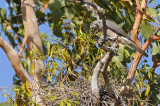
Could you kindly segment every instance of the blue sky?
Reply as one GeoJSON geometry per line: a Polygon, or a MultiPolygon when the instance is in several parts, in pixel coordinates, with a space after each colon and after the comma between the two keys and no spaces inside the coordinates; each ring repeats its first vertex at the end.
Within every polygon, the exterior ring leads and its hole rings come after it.
{"type": "MultiPolygon", "coordinates": [[[[15,72],[10,64],[10,63],[7,57],[2,49],[0,47],[0,74],[1,72],[0,77],[0,87],[6,87],[13,84],[13,77],[15,74],[15,72]]],[[[7,89],[0,91],[0,104],[2,101],[6,101],[6,98],[4,97],[2,97],[2,93],[5,92],[11,93],[13,97],[14,93],[11,89],[12,89],[12,86],[7,89]]],[[[40,26],[39,28],[40,32],[43,32],[48,34],[48,35],[50,34],[49,29],[47,23],[44,23],[46,24],[40,26]]],[[[7,2],[6,4],[5,0],[1,0],[0,3],[0,8],[4,8],[7,9],[7,2]]],[[[159,3],[158,1],[160,0],[155,0],[155,2],[149,7],[155,6],[159,3]]],[[[1,36],[4,38],[4,39],[8,41],[7,37],[6,37],[3,32],[1,36]]],[[[160,67],[156,69],[156,72],[160,73],[157,71],[160,70],[160,67]]],[[[148,60],[152,61],[151,57],[150,55],[148,59],[150,59],[148,60]]],[[[150,63],[151,65],[152,63],[150,61],[150,63]]],[[[0,28],[1,30],[1,26],[0,28]]],[[[140,68],[140,65],[139,66],[140,68]]]]}

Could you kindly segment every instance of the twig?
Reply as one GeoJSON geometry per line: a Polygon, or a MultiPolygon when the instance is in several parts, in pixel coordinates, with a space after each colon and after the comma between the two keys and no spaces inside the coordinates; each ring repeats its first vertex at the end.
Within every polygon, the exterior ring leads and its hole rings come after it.
{"type": "Polygon", "coordinates": [[[44,12],[48,6],[48,4],[50,0],[47,1],[47,2],[41,10],[42,13],[44,13],[44,12]]]}
{"type": "Polygon", "coordinates": [[[106,21],[105,16],[103,13],[103,9],[101,8],[97,5],[91,2],[87,1],[80,0],[81,2],[81,3],[85,4],[86,8],[91,11],[93,11],[91,12],[95,14],[94,15],[97,19],[98,21],[100,17],[101,21],[102,20],[103,25],[102,29],[102,33],[103,33],[101,37],[98,41],[99,46],[102,46],[105,41],[105,40],[107,37],[106,31],[107,27],[106,23],[105,19],[106,21]],[[98,12],[95,11],[96,9],[97,11],[98,12]]]}
{"type": "Polygon", "coordinates": [[[38,23],[38,27],[39,26],[47,21],[48,21],[53,18],[52,17],[51,15],[49,18],[40,23],[38,23]]]}
{"type": "Polygon", "coordinates": [[[25,44],[27,40],[27,36],[25,36],[21,46],[21,48],[19,52],[19,56],[20,58],[23,51],[25,44]]]}
{"type": "Polygon", "coordinates": [[[12,84],[6,87],[0,87],[0,92],[2,90],[10,87],[14,85],[12,84]]]}

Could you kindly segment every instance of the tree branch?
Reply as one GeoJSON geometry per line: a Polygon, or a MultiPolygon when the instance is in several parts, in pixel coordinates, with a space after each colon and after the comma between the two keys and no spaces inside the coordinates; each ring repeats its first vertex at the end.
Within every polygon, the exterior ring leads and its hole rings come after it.
{"type": "Polygon", "coordinates": [[[21,62],[16,51],[7,43],[9,42],[6,42],[1,36],[0,38],[0,47],[3,49],[7,56],[10,62],[10,63],[15,71],[19,78],[22,82],[22,83],[26,83],[27,80],[29,84],[32,85],[32,82],[28,74],[23,67],[21,62]]]}
{"type": "Polygon", "coordinates": [[[44,12],[48,6],[48,4],[50,0],[47,1],[47,2],[41,10],[42,13],[44,13],[44,12]]]}
{"type": "Polygon", "coordinates": [[[139,0],[135,0],[136,2],[137,7],[140,13],[141,12],[143,11],[140,5],[139,0]]]}
{"type": "Polygon", "coordinates": [[[27,36],[25,36],[21,46],[21,48],[19,52],[19,56],[20,58],[23,51],[25,44],[27,40],[27,36]]]}
{"type": "Polygon", "coordinates": [[[107,40],[106,28],[107,30],[106,20],[105,16],[103,12],[103,9],[98,6],[98,5],[88,1],[83,0],[79,0],[81,1],[81,3],[85,4],[86,8],[91,11],[94,15],[95,18],[96,16],[97,20],[101,19],[102,21],[103,26],[102,29],[102,35],[98,41],[98,45],[101,46],[104,44],[105,40],[106,38],[107,40]],[[96,10],[98,11],[95,11],[96,10]]]}
{"type": "MultiPolygon", "coordinates": [[[[132,40],[140,47],[141,47],[141,44],[138,38],[138,33],[140,32],[138,32],[141,22],[143,15],[143,13],[146,7],[147,3],[148,0],[143,0],[141,4],[141,8],[142,8],[141,12],[138,12],[137,16],[136,14],[135,22],[133,26],[133,29],[131,31],[132,36],[132,40]],[[143,11],[142,12],[142,10],[143,10],[143,11]]],[[[136,0],[136,1],[137,1],[138,0],[136,0]]],[[[137,4],[138,4],[138,3],[137,2],[137,4]]],[[[140,7],[139,6],[139,8],[140,8],[140,7]]]]}
{"type": "MultiPolygon", "coordinates": [[[[127,88],[128,90],[127,86],[129,86],[132,82],[134,78],[136,70],[137,70],[137,67],[142,57],[142,54],[138,52],[136,52],[136,55],[134,61],[133,59],[133,63],[131,67],[126,80],[123,85],[123,89],[120,94],[123,95],[123,92],[124,94],[127,88]]],[[[151,43],[152,42],[156,40],[160,40],[160,36],[151,35],[144,45],[143,44],[142,50],[144,50],[145,51],[151,43]]],[[[156,34],[160,28],[159,26],[158,30],[157,30],[153,33],[156,34]]]]}
{"type": "MultiPolygon", "coordinates": [[[[142,10],[138,12],[137,16],[136,14],[135,22],[133,26],[133,29],[131,31],[132,36],[132,40],[140,47],[141,47],[141,44],[138,38],[138,31],[142,20],[143,14],[144,11],[147,5],[147,1],[149,0],[142,0],[141,7],[140,7],[139,2],[140,1],[136,0],[137,7],[139,7],[139,10],[141,8],[142,10]]],[[[138,52],[136,52],[136,55],[134,59],[130,69],[126,80],[121,88],[122,88],[121,93],[119,94],[123,95],[128,88],[127,86],[129,86],[133,80],[133,79],[135,75],[136,70],[140,61],[142,57],[142,54],[138,52]]],[[[142,50],[143,50],[145,51],[153,40],[152,39],[152,35],[147,41],[142,48],[142,50]]]]}

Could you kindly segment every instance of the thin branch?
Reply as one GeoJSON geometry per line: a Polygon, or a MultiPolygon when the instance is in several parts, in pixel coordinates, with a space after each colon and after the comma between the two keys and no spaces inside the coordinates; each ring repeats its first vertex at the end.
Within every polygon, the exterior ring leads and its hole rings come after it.
{"type": "Polygon", "coordinates": [[[25,36],[21,46],[21,48],[19,52],[19,57],[21,57],[21,55],[25,46],[25,44],[27,40],[27,36],[25,36]]]}
{"type": "Polygon", "coordinates": [[[44,13],[44,12],[48,6],[48,4],[50,0],[47,1],[47,2],[41,10],[42,13],[44,13]]]}
{"type": "Polygon", "coordinates": [[[0,93],[1,91],[1,90],[6,89],[14,85],[12,84],[6,87],[0,87],[0,93]]]}
{"type": "Polygon", "coordinates": [[[39,26],[44,23],[50,20],[51,18],[52,20],[52,16],[49,17],[49,18],[38,24],[38,26],[39,26]]]}

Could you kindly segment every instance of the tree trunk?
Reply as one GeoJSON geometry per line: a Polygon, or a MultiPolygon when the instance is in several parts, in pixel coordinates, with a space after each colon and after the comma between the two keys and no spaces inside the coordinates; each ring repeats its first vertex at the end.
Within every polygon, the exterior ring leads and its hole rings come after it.
{"type": "MultiPolygon", "coordinates": [[[[21,2],[22,4],[21,8],[22,12],[23,24],[24,24],[25,32],[25,36],[27,36],[27,50],[29,54],[31,50],[37,49],[41,55],[42,53],[43,55],[43,50],[42,43],[40,37],[38,26],[35,13],[35,5],[34,0],[23,0],[21,2]]],[[[42,84],[46,84],[46,79],[41,75],[41,71],[42,72],[44,67],[44,63],[42,59],[41,58],[37,60],[35,59],[33,59],[32,62],[33,63],[35,67],[33,71],[34,71],[35,75],[36,76],[32,76],[35,82],[42,85],[42,84]]],[[[31,56],[30,58],[32,58],[31,56]]]]}

